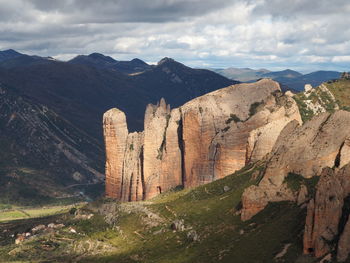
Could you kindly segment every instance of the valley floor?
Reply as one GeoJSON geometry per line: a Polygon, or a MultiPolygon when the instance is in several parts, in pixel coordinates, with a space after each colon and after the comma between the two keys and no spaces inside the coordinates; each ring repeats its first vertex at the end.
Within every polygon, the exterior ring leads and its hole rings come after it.
{"type": "Polygon", "coordinates": [[[27,219],[37,218],[49,216],[58,214],[62,214],[68,212],[71,208],[79,206],[80,206],[84,203],[76,203],[78,204],[66,205],[49,206],[39,207],[35,207],[31,208],[25,207],[12,207],[11,205],[11,208],[5,209],[0,210],[0,223],[3,222],[10,222],[14,220],[27,219]]]}

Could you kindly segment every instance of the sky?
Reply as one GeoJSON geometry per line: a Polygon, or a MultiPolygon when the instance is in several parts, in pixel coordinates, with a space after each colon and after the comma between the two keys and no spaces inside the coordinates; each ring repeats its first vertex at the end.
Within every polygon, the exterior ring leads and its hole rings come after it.
{"type": "Polygon", "coordinates": [[[11,48],[23,53],[54,57],[61,60],[67,60],[79,54],[88,54],[97,52],[109,55],[118,60],[129,60],[136,57],[151,63],[155,63],[164,57],[170,57],[192,67],[218,68],[235,67],[266,68],[274,70],[289,68],[305,72],[322,69],[329,70],[350,71],[350,0],[163,0],[0,0],[0,51],[11,48]]]}

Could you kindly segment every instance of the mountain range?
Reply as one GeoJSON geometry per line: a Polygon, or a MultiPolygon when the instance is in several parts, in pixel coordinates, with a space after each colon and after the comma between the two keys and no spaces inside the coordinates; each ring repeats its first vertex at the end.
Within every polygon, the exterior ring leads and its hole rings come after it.
{"type": "Polygon", "coordinates": [[[303,91],[306,84],[311,84],[314,88],[325,82],[329,80],[337,79],[341,76],[341,72],[335,71],[317,71],[306,74],[301,73],[293,70],[288,69],[280,71],[270,71],[266,69],[260,69],[256,70],[248,68],[229,68],[225,69],[212,69],[216,72],[228,78],[229,78],[244,82],[250,82],[255,81],[261,78],[271,78],[277,81],[283,85],[285,89],[296,91],[303,91]]]}
{"type": "MultiPolygon", "coordinates": [[[[111,107],[117,107],[125,111],[128,117],[128,128],[132,131],[143,129],[144,110],[148,103],[155,103],[163,97],[173,106],[178,106],[200,95],[237,83],[209,70],[193,69],[166,57],[153,67],[137,59],[120,62],[106,56],[94,53],[88,56],[79,56],[68,62],[58,61],[50,57],[30,56],[11,50],[0,52],[0,84],[4,92],[1,97],[3,110],[1,115],[2,121],[0,132],[4,146],[1,150],[7,157],[1,167],[4,172],[0,175],[10,186],[15,184],[7,180],[9,174],[18,173],[18,169],[33,172],[42,182],[46,180],[57,196],[71,196],[74,189],[66,187],[76,184],[91,184],[102,179],[95,175],[103,174],[103,141],[101,124],[103,113],[111,107]],[[34,142],[26,143],[23,137],[34,142]],[[76,181],[77,173],[82,174],[76,181]],[[42,136],[49,138],[41,141],[42,136]],[[27,123],[26,119],[35,120],[27,123]],[[6,123],[17,125],[12,126],[6,123]]],[[[0,192],[0,198],[17,201],[30,200],[30,198],[25,199],[24,191],[19,191],[18,195],[7,195],[14,192],[12,187],[0,192]]],[[[17,176],[16,186],[22,184],[27,192],[34,193],[36,188],[29,184],[24,183],[27,176],[17,176]]]]}

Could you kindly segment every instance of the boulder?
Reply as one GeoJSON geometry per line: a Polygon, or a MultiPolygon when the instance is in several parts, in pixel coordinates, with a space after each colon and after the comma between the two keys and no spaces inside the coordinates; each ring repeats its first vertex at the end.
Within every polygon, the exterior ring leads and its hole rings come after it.
{"type": "Polygon", "coordinates": [[[309,92],[313,89],[312,85],[309,84],[305,84],[304,89],[305,92],[309,92]]]}
{"type": "Polygon", "coordinates": [[[182,219],[176,219],[171,225],[171,229],[174,231],[179,231],[181,232],[185,230],[184,220],[182,219]]]}

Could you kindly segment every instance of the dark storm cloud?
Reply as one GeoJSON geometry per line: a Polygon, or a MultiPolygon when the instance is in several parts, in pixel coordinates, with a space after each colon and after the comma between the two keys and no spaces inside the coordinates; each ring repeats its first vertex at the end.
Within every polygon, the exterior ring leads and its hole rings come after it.
{"type": "Polygon", "coordinates": [[[47,12],[61,12],[67,15],[69,22],[86,23],[103,23],[126,22],[159,22],[174,21],[190,17],[201,16],[213,11],[224,8],[232,3],[232,1],[222,0],[172,0],[106,0],[102,1],[90,0],[67,0],[57,1],[31,0],[32,4],[39,10],[47,12]]]}

